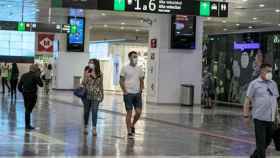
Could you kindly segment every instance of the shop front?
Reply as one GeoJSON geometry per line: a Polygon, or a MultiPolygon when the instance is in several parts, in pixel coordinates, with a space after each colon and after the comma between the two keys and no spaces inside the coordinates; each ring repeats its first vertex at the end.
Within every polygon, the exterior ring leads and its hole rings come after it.
{"type": "Polygon", "coordinates": [[[258,77],[261,64],[266,63],[272,64],[274,73],[274,80],[280,84],[280,76],[279,72],[280,60],[280,32],[261,32],[257,33],[228,34],[224,35],[209,35],[207,41],[204,46],[204,72],[210,72],[214,79],[216,89],[215,91],[216,95],[216,99],[220,101],[243,104],[246,95],[246,91],[250,82],[251,81],[258,77]]]}

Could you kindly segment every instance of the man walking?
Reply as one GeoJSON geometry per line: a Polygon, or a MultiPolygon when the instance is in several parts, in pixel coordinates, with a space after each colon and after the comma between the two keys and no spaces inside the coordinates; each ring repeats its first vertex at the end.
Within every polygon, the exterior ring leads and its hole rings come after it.
{"type": "Polygon", "coordinates": [[[23,74],[18,85],[18,87],[19,91],[23,94],[25,110],[25,126],[26,130],[32,130],[35,128],[31,126],[31,114],[36,104],[37,100],[37,94],[38,86],[42,87],[43,85],[43,83],[40,77],[40,74],[38,74],[38,67],[35,65],[31,65],[30,67],[30,71],[27,73],[23,74]]]}
{"type": "Polygon", "coordinates": [[[276,83],[272,79],[272,66],[268,64],[261,65],[261,70],[259,78],[258,78],[251,82],[248,88],[247,93],[247,97],[245,101],[244,108],[244,117],[246,122],[248,123],[249,119],[250,105],[252,105],[252,116],[254,120],[255,129],[256,143],[256,148],[255,152],[251,156],[251,158],[265,158],[266,154],[266,149],[270,144],[272,140],[273,132],[273,123],[276,118],[276,110],[278,105],[277,103],[277,99],[279,96],[279,92],[276,83]]]}
{"type": "Polygon", "coordinates": [[[131,52],[130,52],[128,56],[130,61],[130,64],[124,67],[121,72],[120,83],[124,96],[124,100],[125,106],[127,113],[126,118],[126,122],[128,133],[128,138],[133,138],[133,137],[135,133],[135,126],[141,115],[142,111],[142,92],[144,88],[144,73],[141,69],[141,68],[137,66],[138,58],[137,52],[133,51],[131,52]],[[135,111],[135,115],[133,121],[132,118],[133,108],[135,111]]]}

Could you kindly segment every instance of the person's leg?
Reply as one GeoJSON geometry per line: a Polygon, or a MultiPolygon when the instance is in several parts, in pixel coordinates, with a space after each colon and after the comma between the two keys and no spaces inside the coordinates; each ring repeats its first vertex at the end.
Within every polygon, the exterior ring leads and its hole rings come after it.
{"type": "Polygon", "coordinates": [[[25,127],[26,129],[30,128],[31,124],[30,126],[30,114],[31,114],[30,110],[30,106],[28,105],[30,105],[29,100],[30,102],[29,96],[27,94],[23,94],[24,101],[25,111],[25,127]]]}
{"type": "Polygon", "coordinates": [[[5,84],[7,87],[10,92],[10,86],[9,86],[7,78],[5,78],[5,84]]]}
{"type": "Polygon", "coordinates": [[[266,127],[267,125],[266,130],[266,148],[265,148],[266,150],[271,143],[273,138],[274,131],[273,124],[273,123],[267,123],[266,127]]]}
{"type": "Polygon", "coordinates": [[[87,128],[88,127],[89,115],[90,115],[91,101],[87,99],[84,99],[84,104],[85,102],[84,107],[84,128],[87,128]]]}
{"type": "Polygon", "coordinates": [[[131,127],[132,127],[132,123],[131,121],[132,117],[133,105],[132,98],[133,100],[132,95],[128,94],[129,95],[124,95],[124,99],[125,107],[127,112],[126,117],[126,123],[128,134],[128,135],[132,134],[131,127]]]}
{"type": "Polygon", "coordinates": [[[16,99],[17,97],[17,90],[18,80],[16,80],[18,79],[14,80],[14,95],[16,99]]]}
{"type": "Polygon", "coordinates": [[[99,102],[97,101],[93,101],[92,108],[92,120],[93,134],[95,137],[97,134],[96,129],[97,125],[98,113],[99,106],[99,102]]]}
{"type": "Polygon", "coordinates": [[[135,108],[135,114],[132,126],[133,129],[135,126],[135,125],[140,118],[142,113],[142,94],[139,94],[135,95],[133,100],[133,104],[135,108]]]}
{"type": "Polygon", "coordinates": [[[5,93],[5,80],[3,76],[2,79],[2,93],[5,93]]]}
{"type": "Polygon", "coordinates": [[[265,152],[266,146],[266,126],[264,122],[263,121],[255,120],[254,119],[255,129],[256,145],[256,149],[254,153],[251,156],[251,158],[265,158],[265,154],[266,150],[265,152]]]}
{"type": "Polygon", "coordinates": [[[13,90],[14,86],[13,88],[14,84],[13,86],[13,80],[10,80],[11,90],[11,99],[13,96],[13,92],[14,92],[13,90]]]}

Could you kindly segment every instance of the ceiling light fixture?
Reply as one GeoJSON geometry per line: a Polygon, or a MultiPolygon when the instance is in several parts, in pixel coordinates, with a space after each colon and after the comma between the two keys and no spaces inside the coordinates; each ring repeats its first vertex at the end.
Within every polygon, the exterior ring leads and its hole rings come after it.
{"type": "Polygon", "coordinates": [[[254,17],[253,20],[257,20],[257,17],[254,17]]]}
{"type": "Polygon", "coordinates": [[[240,24],[236,24],[236,26],[240,26],[240,24]]]}
{"type": "Polygon", "coordinates": [[[276,9],[275,12],[279,13],[280,11],[280,9],[276,9]]]}
{"type": "Polygon", "coordinates": [[[227,31],[229,29],[224,28],[224,31],[227,31]]]}
{"type": "Polygon", "coordinates": [[[107,28],[108,26],[109,25],[105,24],[104,27],[107,28]]]}
{"type": "Polygon", "coordinates": [[[277,25],[280,26],[280,23],[277,25]]]}
{"type": "Polygon", "coordinates": [[[263,4],[259,4],[259,7],[262,8],[266,5],[263,4]]]}
{"type": "Polygon", "coordinates": [[[243,2],[247,2],[249,0],[242,0],[243,2]]]}
{"type": "Polygon", "coordinates": [[[11,8],[13,6],[11,5],[7,5],[8,8],[11,8]]]}
{"type": "Polygon", "coordinates": [[[209,17],[208,16],[207,20],[211,20],[213,18],[209,17]]]}
{"type": "Polygon", "coordinates": [[[122,21],[121,25],[125,25],[124,21],[123,23],[122,21]]]}
{"type": "Polygon", "coordinates": [[[119,28],[122,30],[124,30],[124,27],[119,28]]]}
{"type": "Polygon", "coordinates": [[[251,29],[254,27],[250,26],[247,28],[251,29]]]}
{"type": "Polygon", "coordinates": [[[103,16],[106,16],[106,14],[104,13],[100,14],[103,16]]]}
{"type": "Polygon", "coordinates": [[[226,23],[228,21],[223,20],[222,23],[226,23]]]}
{"type": "Polygon", "coordinates": [[[141,30],[136,29],[136,32],[139,32],[141,30]]]}

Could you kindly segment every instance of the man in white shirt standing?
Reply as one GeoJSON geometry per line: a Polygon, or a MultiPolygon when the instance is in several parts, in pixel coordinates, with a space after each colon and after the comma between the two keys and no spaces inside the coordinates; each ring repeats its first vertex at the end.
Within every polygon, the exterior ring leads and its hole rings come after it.
{"type": "Polygon", "coordinates": [[[124,96],[124,100],[125,106],[127,113],[126,118],[126,122],[128,133],[128,138],[133,138],[133,137],[135,133],[135,126],[141,115],[142,111],[142,92],[144,88],[144,73],[141,68],[137,66],[138,58],[137,52],[133,51],[128,54],[128,55],[130,62],[130,64],[124,67],[121,72],[120,79],[120,85],[122,89],[124,96]],[[133,108],[135,111],[135,115],[132,121],[132,118],[133,108]]]}

